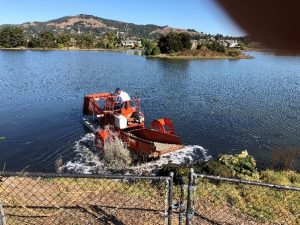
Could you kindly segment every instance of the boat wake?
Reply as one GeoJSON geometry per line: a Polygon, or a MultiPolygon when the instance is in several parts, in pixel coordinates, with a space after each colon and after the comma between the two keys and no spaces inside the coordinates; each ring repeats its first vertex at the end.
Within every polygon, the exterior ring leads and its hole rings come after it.
{"type": "Polygon", "coordinates": [[[98,153],[97,155],[97,150],[94,145],[94,143],[95,135],[91,133],[88,133],[79,140],[75,142],[75,144],[73,148],[76,155],[75,156],[72,160],[63,165],[63,171],[71,172],[72,173],[85,174],[89,174],[101,172],[104,168],[104,164],[102,158],[98,153]]]}
{"type": "MultiPolygon", "coordinates": [[[[94,143],[95,134],[89,133],[84,135],[80,140],[76,141],[74,146],[75,156],[71,161],[69,161],[63,165],[63,171],[72,173],[85,174],[93,174],[109,172],[109,169],[105,163],[103,159],[99,153],[99,150],[95,148],[94,143]]],[[[197,145],[190,145],[183,148],[174,152],[169,153],[163,156],[159,159],[148,162],[138,164],[132,166],[127,169],[129,173],[139,174],[148,173],[153,173],[164,165],[172,163],[173,164],[193,164],[199,161],[208,160],[212,157],[208,153],[206,149],[201,146],[197,145]]]]}

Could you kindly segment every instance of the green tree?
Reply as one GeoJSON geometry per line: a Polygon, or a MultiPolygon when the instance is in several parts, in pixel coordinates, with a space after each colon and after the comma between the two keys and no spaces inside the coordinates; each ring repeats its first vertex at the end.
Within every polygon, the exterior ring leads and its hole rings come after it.
{"type": "Polygon", "coordinates": [[[56,40],[57,44],[62,45],[66,47],[70,46],[71,37],[67,34],[63,33],[61,33],[57,35],[56,40]]]}
{"type": "Polygon", "coordinates": [[[57,48],[58,46],[56,40],[56,39],[53,33],[49,31],[45,31],[43,32],[38,34],[38,36],[31,39],[28,44],[28,47],[33,48],[57,48]]]}
{"type": "Polygon", "coordinates": [[[75,37],[76,42],[76,46],[80,48],[93,48],[94,46],[94,37],[92,35],[84,34],[83,35],[79,35],[75,37]]]}
{"type": "Polygon", "coordinates": [[[34,37],[30,39],[28,43],[28,46],[26,47],[30,48],[34,48],[39,47],[39,39],[36,37],[34,37]]]}
{"type": "Polygon", "coordinates": [[[152,49],[151,55],[157,55],[161,53],[159,48],[160,47],[156,46],[152,49]]]}
{"type": "Polygon", "coordinates": [[[181,50],[186,50],[190,49],[192,45],[191,40],[191,36],[187,33],[179,33],[180,40],[181,40],[182,47],[183,49],[181,50]]]}
{"type": "Polygon", "coordinates": [[[107,37],[108,41],[107,48],[113,48],[115,47],[117,42],[116,39],[116,35],[112,32],[111,31],[107,33],[107,37]]]}
{"type": "Polygon", "coordinates": [[[147,42],[145,38],[142,38],[140,39],[142,47],[145,47],[146,46],[146,42],[147,42]]]}
{"type": "Polygon", "coordinates": [[[122,46],[123,37],[119,35],[118,38],[117,36],[115,41],[117,46],[122,46]]]}
{"type": "Polygon", "coordinates": [[[57,46],[56,39],[53,33],[49,31],[44,31],[46,32],[42,32],[39,36],[39,39],[40,47],[45,48],[56,48],[57,46]]]}
{"type": "Polygon", "coordinates": [[[225,47],[217,41],[212,41],[214,42],[211,42],[206,45],[208,49],[212,51],[225,52],[225,47]]]}
{"type": "Polygon", "coordinates": [[[224,39],[224,36],[221,34],[216,34],[215,37],[216,40],[220,40],[224,39]]]}
{"type": "Polygon", "coordinates": [[[95,47],[98,48],[106,48],[106,44],[107,40],[105,38],[101,37],[98,41],[95,47]]]}
{"type": "Polygon", "coordinates": [[[13,26],[6,26],[8,27],[4,27],[0,32],[0,46],[7,48],[13,48],[20,47],[25,45],[25,38],[23,32],[23,31],[21,28],[13,26]]]}
{"type": "Polygon", "coordinates": [[[155,55],[160,54],[160,50],[158,46],[154,43],[149,41],[145,41],[147,42],[144,42],[145,47],[144,48],[144,54],[147,55],[155,55]]]}
{"type": "Polygon", "coordinates": [[[176,52],[190,49],[192,44],[191,43],[191,38],[189,34],[187,33],[177,33],[171,32],[165,36],[163,36],[159,39],[158,43],[158,47],[160,48],[161,53],[167,53],[167,54],[176,52]]]}
{"type": "Polygon", "coordinates": [[[178,35],[179,34],[173,33],[175,32],[171,32],[165,36],[163,36],[159,39],[158,43],[158,47],[159,47],[161,52],[163,53],[167,53],[167,54],[180,51],[182,48],[180,39],[178,35]]]}

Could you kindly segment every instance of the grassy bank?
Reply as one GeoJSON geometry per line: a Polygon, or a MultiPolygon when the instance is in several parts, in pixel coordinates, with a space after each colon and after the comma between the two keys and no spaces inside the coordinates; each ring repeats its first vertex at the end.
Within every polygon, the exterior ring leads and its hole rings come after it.
{"type": "MultiPolygon", "coordinates": [[[[195,192],[196,204],[195,211],[203,215],[209,215],[209,218],[214,221],[221,221],[225,222],[222,218],[229,213],[233,214],[233,211],[247,217],[247,224],[300,224],[300,218],[299,214],[300,210],[300,192],[294,191],[282,190],[265,187],[254,186],[242,184],[236,184],[225,182],[214,182],[207,180],[197,179],[197,187],[195,192]],[[214,211],[210,211],[205,207],[208,205],[215,210],[214,211]]],[[[239,224],[244,224],[241,220],[239,224]]],[[[233,222],[227,220],[230,224],[233,222]]],[[[236,222],[237,219],[232,219],[236,222]]]]}
{"type": "MultiPolygon", "coordinates": [[[[242,184],[223,181],[215,181],[207,179],[196,178],[195,205],[195,216],[200,220],[204,218],[216,224],[300,224],[300,191],[294,191],[242,184]]],[[[192,166],[196,173],[232,178],[235,178],[288,186],[300,187],[300,174],[295,171],[287,170],[278,170],[280,171],[268,170],[258,171],[256,167],[256,163],[253,157],[248,154],[246,150],[241,153],[236,155],[221,155],[216,159],[212,159],[206,162],[200,162],[192,166]]],[[[168,174],[170,170],[175,172],[175,182],[180,183],[181,178],[187,179],[189,169],[191,165],[165,165],[160,172],[161,175],[168,174]]]]}

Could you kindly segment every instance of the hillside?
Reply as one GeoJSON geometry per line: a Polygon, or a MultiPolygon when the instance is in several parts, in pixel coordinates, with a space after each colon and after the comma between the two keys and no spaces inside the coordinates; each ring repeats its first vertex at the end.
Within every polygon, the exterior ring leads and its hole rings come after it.
{"type": "Polygon", "coordinates": [[[28,22],[15,26],[21,26],[27,36],[34,36],[38,33],[46,30],[55,33],[53,34],[63,32],[69,34],[73,34],[88,33],[94,35],[100,35],[105,33],[109,31],[114,31],[124,35],[128,38],[142,37],[145,38],[158,38],[161,34],[165,34],[171,31],[176,32],[188,32],[192,36],[197,36],[202,34],[192,29],[184,29],[174,28],[167,26],[160,26],[152,24],[142,25],[101,18],[91,15],[87,15],[82,14],[75,16],[68,16],[44,22],[28,22]]]}

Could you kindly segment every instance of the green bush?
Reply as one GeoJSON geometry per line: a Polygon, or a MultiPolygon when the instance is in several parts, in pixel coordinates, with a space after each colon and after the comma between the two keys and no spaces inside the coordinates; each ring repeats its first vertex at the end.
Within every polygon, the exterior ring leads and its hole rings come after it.
{"type": "Polygon", "coordinates": [[[71,36],[70,36],[67,34],[61,33],[57,35],[56,38],[56,43],[58,44],[58,48],[60,44],[64,46],[69,46],[71,40],[71,36]]]}
{"type": "Polygon", "coordinates": [[[171,171],[172,172],[174,173],[174,183],[176,184],[180,184],[183,177],[184,178],[186,182],[188,180],[189,168],[188,166],[184,165],[170,164],[166,164],[168,165],[163,165],[161,169],[159,170],[157,175],[162,176],[169,176],[171,171]]]}
{"type": "Polygon", "coordinates": [[[155,43],[149,41],[145,41],[144,46],[145,46],[144,49],[144,54],[147,55],[156,55],[160,54],[160,50],[155,43]]]}
{"type": "Polygon", "coordinates": [[[92,35],[86,34],[81,34],[83,35],[79,35],[75,36],[76,44],[77,47],[82,48],[93,48],[94,46],[94,37],[92,35]]]}
{"type": "Polygon", "coordinates": [[[232,177],[233,175],[232,171],[225,165],[222,163],[216,160],[210,160],[208,161],[202,162],[195,165],[193,167],[195,171],[195,173],[206,174],[217,176],[226,177],[232,177]]]}
{"type": "Polygon", "coordinates": [[[65,48],[64,44],[58,44],[58,49],[64,49],[65,48]]]}
{"type": "Polygon", "coordinates": [[[224,54],[225,50],[225,47],[217,41],[212,41],[214,42],[211,42],[206,45],[209,50],[214,51],[223,52],[224,54]]]}
{"type": "Polygon", "coordinates": [[[56,38],[52,32],[48,31],[46,31],[39,33],[38,36],[33,38],[29,41],[28,46],[30,48],[57,48],[58,46],[57,41],[56,43],[56,38]]]}
{"type": "MultiPolygon", "coordinates": [[[[226,177],[230,177],[249,180],[254,180],[281,185],[294,186],[300,187],[300,174],[294,171],[289,170],[283,171],[266,170],[259,173],[257,170],[256,163],[253,157],[245,150],[238,154],[234,155],[226,154],[222,155],[217,159],[212,159],[208,161],[203,161],[191,166],[194,168],[195,173],[202,174],[206,174],[215,176],[226,177]]],[[[174,181],[176,184],[180,183],[181,178],[185,178],[187,182],[190,166],[188,165],[166,164],[159,170],[158,175],[164,176],[168,176],[170,172],[174,172],[174,181]]]]}
{"type": "Polygon", "coordinates": [[[261,179],[266,182],[276,184],[290,186],[295,186],[300,187],[300,174],[294,171],[279,171],[267,170],[261,172],[261,179]]]}
{"type": "Polygon", "coordinates": [[[158,42],[158,46],[160,49],[161,53],[166,53],[168,54],[180,51],[189,50],[191,47],[192,46],[191,39],[190,35],[187,33],[178,33],[170,32],[170,33],[166,35],[161,37],[158,42]]]}
{"type": "Polygon", "coordinates": [[[240,154],[233,155],[225,154],[220,156],[218,160],[220,162],[227,166],[232,172],[233,176],[243,179],[259,179],[259,174],[257,170],[256,163],[254,158],[248,154],[247,150],[243,150],[240,154]]]}

